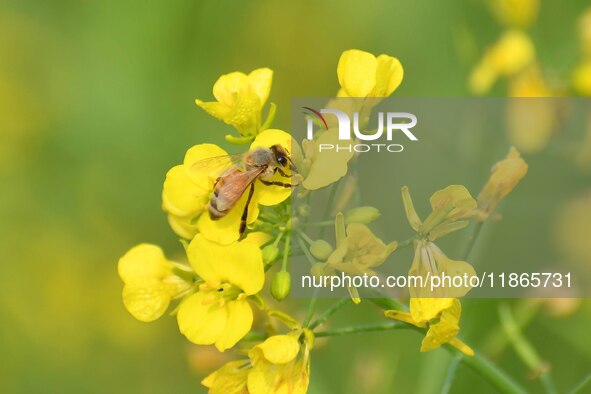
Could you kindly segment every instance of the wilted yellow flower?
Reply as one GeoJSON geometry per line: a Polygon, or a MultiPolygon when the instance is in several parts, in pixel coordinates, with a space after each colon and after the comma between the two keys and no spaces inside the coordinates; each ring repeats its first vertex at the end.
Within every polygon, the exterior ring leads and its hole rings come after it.
{"type": "Polygon", "coordinates": [[[494,15],[500,22],[508,27],[525,28],[531,25],[537,17],[539,10],[540,3],[539,0],[489,0],[488,3],[494,15]]]}
{"type": "MultiPolygon", "coordinates": [[[[252,139],[259,132],[261,125],[261,111],[268,98],[271,88],[273,71],[267,68],[259,68],[247,75],[241,72],[235,72],[223,75],[215,82],[213,89],[213,94],[217,102],[204,102],[198,99],[195,103],[211,115],[235,127],[242,136],[252,139]]],[[[230,142],[239,142],[240,140],[229,137],[230,142]]]]}
{"type": "Polygon", "coordinates": [[[309,190],[316,190],[338,181],[341,178],[347,173],[349,160],[353,159],[354,153],[352,148],[349,152],[346,148],[340,150],[334,149],[320,151],[320,146],[333,146],[342,145],[342,141],[339,139],[338,130],[331,129],[318,133],[313,140],[305,140],[301,142],[305,157],[300,166],[304,179],[301,186],[309,190]]]}
{"type": "MultiPolygon", "coordinates": [[[[408,273],[410,276],[423,278],[427,286],[431,284],[427,282],[427,278],[436,276],[440,277],[444,274],[451,279],[452,284],[455,277],[472,277],[476,275],[474,268],[468,263],[463,261],[449,259],[433,242],[418,239],[415,243],[415,255],[410,269],[408,273]]],[[[432,291],[430,287],[411,287],[410,290],[411,297],[450,297],[455,298],[464,296],[471,288],[470,286],[456,287],[444,281],[432,291]]],[[[467,283],[463,280],[462,283],[467,283]]]]}
{"type": "Polygon", "coordinates": [[[304,341],[303,345],[299,343],[299,330],[288,334],[272,336],[250,350],[249,355],[252,365],[252,369],[247,378],[247,385],[249,394],[278,394],[282,393],[297,394],[306,394],[309,382],[310,366],[309,352],[311,344],[304,341]]]}
{"type": "Polygon", "coordinates": [[[371,230],[365,225],[360,223],[350,223],[346,229],[346,238],[339,243],[334,251],[328,258],[327,263],[327,267],[353,275],[377,275],[373,268],[383,264],[390,254],[395,251],[398,245],[396,240],[386,245],[382,240],[375,236],[371,230]]]}
{"type": "Polygon", "coordinates": [[[460,329],[459,324],[461,313],[461,305],[458,299],[450,298],[411,298],[410,303],[410,312],[405,312],[393,310],[385,311],[385,316],[392,319],[401,321],[422,328],[427,328],[427,332],[421,346],[421,352],[429,351],[437,348],[446,343],[450,344],[469,356],[474,356],[473,350],[457,338],[460,329]]]}
{"type": "Polygon", "coordinates": [[[158,246],[147,244],[141,244],[132,248],[119,260],[118,267],[119,275],[124,282],[123,301],[126,308],[136,319],[146,322],[155,320],[162,316],[167,309],[172,299],[185,295],[192,287],[191,272],[183,266],[167,260],[162,251],[158,246]]]}
{"type": "Polygon", "coordinates": [[[535,49],[529,37],[524,33],[518,30],[509,30],[493,45],[486,50],[480,61],[473,70],[470,76],[469,83],[471,90],[476,94],[486,94],[499,77],[509,77],[515,75],[533,62],[535,54],[535,49]]]}
{"type": "Polygon", "coordinates": [[[504,160],[496,163],[492,168],[490,177],[477,198],[478,204],[478,208],[475,215],[478,220],[486,220],[495,210],[499,202],[511,192],[527,173],[528,169],[528,165],[521,157],[520,153],[513,147],[511,147],[507,156],[504,160]]]}
{"type": "Polygon", "coordinates": [[[468,226],[468,221],[462,220],[466,215],[477,207],[476,202],[465,187],[461,185],[451,185],[434,193],[430,198],[430,202],[432,211],[425,221],[421,220],[415,209],[407,186],[402,187],[402,198],[407,218],[411,227],[418,233],[421,238],[427,239],[433,241],[440,237],[468,226]]]}
{"type": "Polygon", "coordinates": [[[402,66],[397,58],[382,54],[377,57],[370,53],[360,50],[352,49],[343,52],[339,60],[337,71],[338,78],[341,88],[338,94],[339,97],[389,97],[400,84],[403,78],[403,70],[402,66]]]}
{"type": "Polygon", "coordinates": [[[187,250],[189,260],[195,272],[204,282],[199,288],[198,292],[184,299],[180,305],[177,317],[180,330],[191,342],[204,345],[213,344],[221,351],[232,347],[247,334],[251,327],[253,319],[253,313],[246,297],[257,293],[263,288],[264,276],[262,257],[259,247],[252,243],[244,241],[225,245],[221,245],[209,241],[199,233],[191,242],[187,250]]]}

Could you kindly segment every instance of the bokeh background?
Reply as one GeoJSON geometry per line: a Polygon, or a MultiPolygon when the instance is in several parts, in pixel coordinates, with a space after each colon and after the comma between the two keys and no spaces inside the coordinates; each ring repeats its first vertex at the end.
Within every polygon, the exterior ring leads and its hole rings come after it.
{"type": "MultiPolygon", "coordinates": [[[[199,380],[225,360],[214,352],[191,346],[178,332],[175,319],[163,319],[147,325],[136,321],[123,309],[116,261],[130,247],[143,241],[162,245],[170,257],[182,251],[161,210],[160,192],[166,171],[181,161],[185,151],[194,143],[219,142],[232,130],[195,107],[194,98],[210,99],[213,82],[223,73],[266,66],[275,70],[271,100],[279,106],[276,126],[289,128],[292,96],[329,96],[337,91],[336,65],[341,51],[354,48],[397,56],[405,67],[405,78],[396,96],[471,96],[468,78],[486,46],[495,42],[504,29],[485,2],[470,0],[437,2],[399,1],[248,2],[171,0],[166,2],[124,1],[0,1],[0,248],[2,255],[0,282],[0,393],[202,393],[199,380]]],[[[445,351],[418,353],[420,337],[412,332],[389,332],[338,338],[320,344],[313,355],[311,393],[439,393],[450,359],[445,351]]],[[[533,259],[572,259],[591,266],[591,229],[590,170],[572,158],[583,145],[571,136],[564,144],[556,134],[557,147],[526,155],[532,169],[537,162],[547,171],[537,173],[537,182],[553,182],[563,198],[543,219],[531,216],[524,237],[540,244],[533,259]],[[572,177],[552,176],[556,164],[572,177]]],[[[514,309],[533,311],[524,332],[548,365],[561,392],[589,373],[591,308],[588,300],[533,303],[512,300],[514,309]]],[[[543,0],[536,21],[527,28],[546,77],[564,95],[576,94],[570,75],[581,59],[578,22],[588,2],[584,0],[543,0]]],[[[497,300],[468,300],[464,302],[462,337],[475,348],[487,352],[498,364],[535,393],[541,384],[498,335],[497,300]]],[[[461,365],[452,392],[494,392],[481,378],[461,365]]],[[[348,308],[336,318],[335,325],[379,319],[378,312],[369,308],[348,308]]],[[[470,155],[470,165],[482,168],[483,180],[497,155],[470,155]]],[[[445,168],[440,168],[424,181],[423,200],[442,183],[438,178],[445,168]]],[[[534,181],[531,200],[506,201],[504,213],[518,212],[521,205],[536,204],[534,181]]],[[[488,94],[506,96],[506,83],[500,80],[488,94]]],[[[499,153],[510,145],[504,135],[499,135],[499,153]]],[[[305,303],[292,301],[295,311],[305,303]]]]}

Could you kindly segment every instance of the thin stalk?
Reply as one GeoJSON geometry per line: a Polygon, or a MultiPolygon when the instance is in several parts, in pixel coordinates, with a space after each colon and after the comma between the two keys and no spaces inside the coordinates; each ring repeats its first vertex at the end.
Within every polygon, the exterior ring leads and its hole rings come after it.
{"type": "Polygon", "coordinates": [[[404,329],[411,328],[407,325],[402,323],[396,322],[385,322],[383,323],[345,327],[344,327],[323,331],[318,332],[314,334],[315,338],[338,336],[361,333],[369,332],[384,331],[396,329],[404,329]]]}
{"type": "Polygon", "coordinates": [[[314,329],[325,322],[335,313],[349,302],[351,298],[343,298],[338,301],[331,306],[318,317],[315,321],[310,324],[309,328],[313,330],[314,329]]]}
{"type": "Polygon", "coordinates": [[[501,304],[499,307],[499,314],[501,322],[507,336],[511,342],[517,354],[526,366],[533,372],[539,375],[541,381],[547,394],[555,394],[557,391],[554,383],[546,365],[532,345],[523,334],[510,309],[509,304],[501,304]]]}
{"type": "Polygon", "coordinates": [[[445,381],[444,382],[441,392],[441,394],[447,394],[450,392],[452,384],[456,374],[458,365],[461,362],[462,356],[458,355],[458,356],[454,357],[451,362],[449,366],[445,381]]]}
{"type": "Polygon", "coordinates": [[[468,244],[465,251],[463,259],[465,261],[467,261],[475,245],[477,239],[481,232],[484,222],[482,221],[483,222],[478,222],[474,228],[472,233],[468,241],[468,244]]]}
{"type": "Polygon", "coordinates": [[[569,394],[576,394],[582,392],[582,391],[585,387],[591,383],[591,373],[584,377],[570,392],[569,390],[569,394]]]}

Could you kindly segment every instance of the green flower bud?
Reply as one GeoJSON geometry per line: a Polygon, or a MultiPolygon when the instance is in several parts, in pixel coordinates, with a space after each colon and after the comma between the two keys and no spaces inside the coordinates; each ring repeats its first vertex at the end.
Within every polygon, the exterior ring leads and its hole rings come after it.
{"type": "Polygon", "coordinates": [[[298,206],[297,211],[300,217],[309,217],[311,212],[311,208],[309,205],[305,204],[305,205],[298,206]]]}
{"type": "Polygon", "coordinates": [[[333,247],[326,241],[322,240],[317,240],[312,243],[309,248],[312,255],[316,258],[323,261],[327,260],[330,255],[331,255],[333,251],[333,247]]]}
{"type": "Polygon", "coordinates": [[[274,274],[271,285],[271,294],[277,301],[281,301],[287,297],[290,293],[291,281],[290,273],[286,271],[280,271],[274,274]]]}
{"type": "Polygon", "coordinates": [[[345,215],[345,223],[348,224],[355,223],[368,224],[380,217],[380,212],[377,208],[368,206],[364,206],[351,209],[345,215]]]}
{"type": "Polygon", "coordinates": [[[275,245],[271,244],[266,246],[262,249],[262,256],[264,264],[268,264],[274,261],[277,257],[279,253],[279,249],[275,245]]]}

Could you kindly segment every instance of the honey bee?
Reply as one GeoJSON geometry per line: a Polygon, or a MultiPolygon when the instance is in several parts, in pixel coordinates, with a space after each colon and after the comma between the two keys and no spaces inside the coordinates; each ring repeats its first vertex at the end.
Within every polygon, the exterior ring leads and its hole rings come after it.
{"type": "MultiPolygon", "coordinates": [[[[242,236],[246,228],[249,207],[251,199],[254,193],[255,183],[257,179],[262,183],[269,186],[273,185],[288,188],[292,188],[299,185],[289,182],[282,182],[272,178],[278,173],[281,177],[291,180],[299,176],[287,150],[279,145],[274,145],[269,148],[259,147],[242,154],[220,158],[226,168],[217,178],[209,201],[208,210],[211,220],[218,220],[227,215],[230,210],[234,208],[248,188],[248,196],[242,213],[239,230],[240,237],[242,236]]],[[[194,164],[192,170],[203,166],[205,162],[211,162],[209,158],[194,164]]]]}

